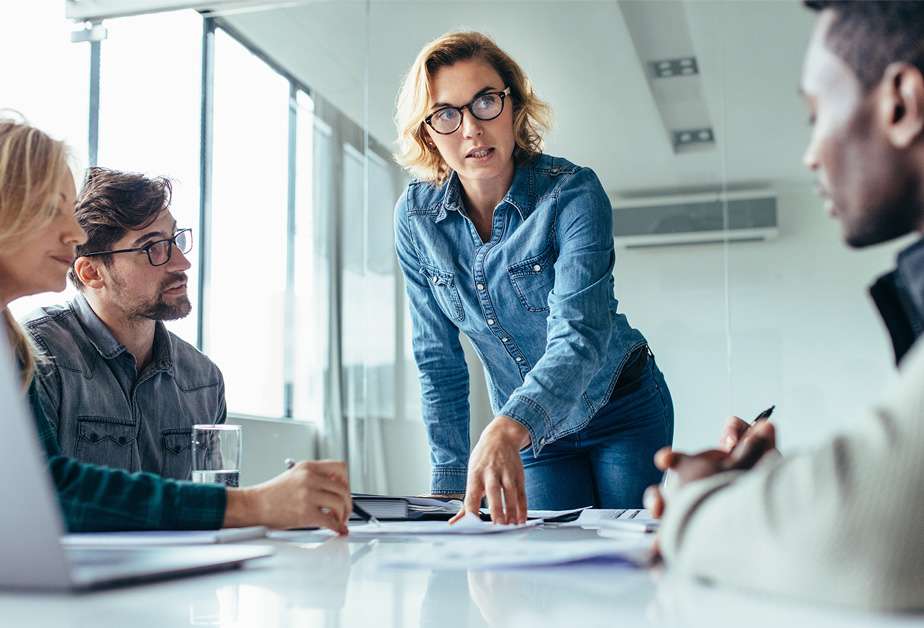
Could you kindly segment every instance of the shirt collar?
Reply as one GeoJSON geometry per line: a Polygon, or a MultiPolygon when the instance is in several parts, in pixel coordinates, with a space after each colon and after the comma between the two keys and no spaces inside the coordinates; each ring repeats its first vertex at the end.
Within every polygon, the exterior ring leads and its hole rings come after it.
{"type": "MultiPolygon", "coordinates": [[[[511,204],[518,212],[523,221],[532,213],[535,203],[534,192],[535,186],[534,182],[535,174],[532,161],[517,165],[511,186],[501,202],[511,204]]],[[[445,182],[443,195],[434,218],[434,222],[439,222],[446,218],[448,211],[456,211],[461,213],[463,209],[461,181],[455,171],[452,171],[445,182]]]]}
{"type": "Polygon", "coordinates": [[[922,238],[899,253],[897,261],[897,272],[910,300],[917,311],[919,318],[924,319],[924,238],[922,238]]]}
{"type": "MultiPolygon", "coordinates": [[[[80,323],[86,332],[87,338],[104,359],[111,360],[128,351],[113,335],[109,329],[93,310],[83,294],[78,294],[71,302],[71,307],[80,323]]],[[[149,368],[164,370],[170,369],[173,364],[173,347],[169,335],[162,321],[156,321],[152,360],[149,368]]]]}
{"type": "Polygon", "coordinates": [[[125,347],[119,343],[108,328],[95,313],[83,294],[78,294],[71,302],[71,307],[85,331],[88,339],[104,359],[112,359],[125,351],[125,347]]]}

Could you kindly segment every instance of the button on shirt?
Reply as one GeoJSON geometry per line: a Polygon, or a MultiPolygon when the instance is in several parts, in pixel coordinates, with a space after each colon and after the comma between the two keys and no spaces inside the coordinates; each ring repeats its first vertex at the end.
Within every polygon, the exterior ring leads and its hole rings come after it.
{"type": "Polygon", "coordinates": [[[161,321],[156,323],[152,359],[139,374],[133,356],[115,338],[81,294],[66,305],[41,308],[24,325],[47,360],[39,366],[36,384],[36,396],[56,434],[61,454],[84,462],[132,471],[145,471],[176,479],[189,479],[191,475],[191,426],[200,423],[223,423],[226,418],[223,378],[217,366],[196,349],[167,330],[161,321]]]}
{"type": "Polygon", "coordinates": [[[413,326],[413,348],[421,380],[423,418],[428,431],[433,472],[431,488],[436,493],[464,493],[469,451],[468,374],[459,340],[460,331],[470,339],[485,368],[493,413],[512,417],[528,429],[536,456],[545,445],[583,428],[606,401],[631,351],[647,342],[617,309],[613,276],[614,258],[611,203],[593,171],[545,154],[517,166],[510,190],[494,211],[490,242],[483,242],[463,207],[460,180],[453,172],[442,186],[420,181],[412,182],[397,203],[395,216],[396,250],[405,279],[413,326]]]}

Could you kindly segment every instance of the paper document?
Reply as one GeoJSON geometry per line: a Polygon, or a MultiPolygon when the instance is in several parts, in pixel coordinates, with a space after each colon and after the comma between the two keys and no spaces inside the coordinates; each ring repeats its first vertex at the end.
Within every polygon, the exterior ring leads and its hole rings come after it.
{"type": "Polygon", "coordinates": [[[620,561],[639,566],[649,564],[652,554],[652,538],[640,535],[631,535],[627,539],[556,542],[539,542],[527,540],[515,540],[502,543],[496,541],[472,540],[462,543],[442,543],[410,548],[401,555],[383,559],[383,566],[403,568],[421,568],[455,570],[481,570],[546,566],[600,559],[620,561]]]}
{"type": "Polygon", "coordinates": [[[492,534],[519,530],[540,525],[542,520],[531,520],[519,525],[515,524],[501,525],[483,521],[469,512],[463,519],[452,525],[445,521],[393,522],[381,522],[377,524],[349,525],[350,535],[367,535],[371,536],[388,535],[463,535],[492,534]]]}
{"type": "Polygon", "coordinates": [[[562,527],[581,527],[587,529],[598,529],[607,522],[618,521],[656,521],[647,510],[641,509],[595,509],[591,508],[583,511],[580,516],[574,521],[561,524],[562,527]]]}
{"type": "Polygon", "coordinates": [[[550,523],[562,523],[571,522],[577,520],[584,511],[592,507],[589,506],[581,508],[568,510],[528,510],[526,515],[530,518],[536,518],[541,519],[545,522],[550,523]]]}
{"type": "Polygon", "coordinates": [[[637,519],[624,520],[620,519],[612,520],[607,520],[599,522],[597,531],[600,536],[617,536],[622,533],[628,532],[643,533],[649,533],[656,532],[660,526],[660,519],[653,519],[635,518],[637,519]]]}
{"type": "Polygon", "coordinates": [[[149,531],[103,532],[68,534],[61,537],[62,544],[67,547],[126,547],[211,544],[236,542],[264,538],[268,530],[262,526],[241,528],[232,528],[216,530],[173,531],[149,531]]]}
{"type": "Polygon", "coordinates": [[[407,497],[408,511],[412,513],[429,514],[454,515],[462,508],[463,504],[462,500],[454,499],[419,497],[407,497]]]}

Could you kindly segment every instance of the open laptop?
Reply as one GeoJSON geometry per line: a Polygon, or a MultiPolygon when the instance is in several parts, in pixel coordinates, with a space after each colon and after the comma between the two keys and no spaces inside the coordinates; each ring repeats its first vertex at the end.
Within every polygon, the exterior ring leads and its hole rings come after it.
{"type": "Polygon", "coordinates": [[[84,590],[223,569],[239,567],[246,561],[271,555],[272,549],[260,546],[230,545],[115,549],[66,549],[59,542],[64,528],[56,493],[46,466],[46,457],[40,446],[33,421],[19,387],[19,380],[5,331],[0,324],[0,429],[3,435],[0,453],[0,588],[55,590],[84,590]]]}

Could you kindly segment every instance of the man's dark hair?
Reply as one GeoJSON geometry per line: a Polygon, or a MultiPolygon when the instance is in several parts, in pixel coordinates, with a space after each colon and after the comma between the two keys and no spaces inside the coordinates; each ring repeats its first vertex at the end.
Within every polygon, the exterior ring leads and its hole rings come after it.
{"type": "MultiPolygon", "coordinates": [[[[129,231],[143,229],[155,221],[162,211],[170,206],[172,194],[172,185],[169,179],[161,177],[149,178],[137,173],[127,173],[100,167],[93,167],[88,170],[82,190],[76,202],[75,215],[88,238],[86,243],[77,247],[77,256],[108,250],[129,231]]],[[[68,274],[71,281],[79,290],[84,286],[72,268],[68,274]]],[[[98,256],[108,266],[112,262],[112,255],[98,256]]]]}
{"type": "Polygon", "coordinates": [[[891,63],[900,62],[911,64],[924,74],[924,2],[913,0],[900,1],[888,0],[804,0],[804,5],[814,11],[833,10],[834,17],[826,37],[826,45],[853,70],[865,91],[870,91],[879,83],[886,69],[891,63]]]}

